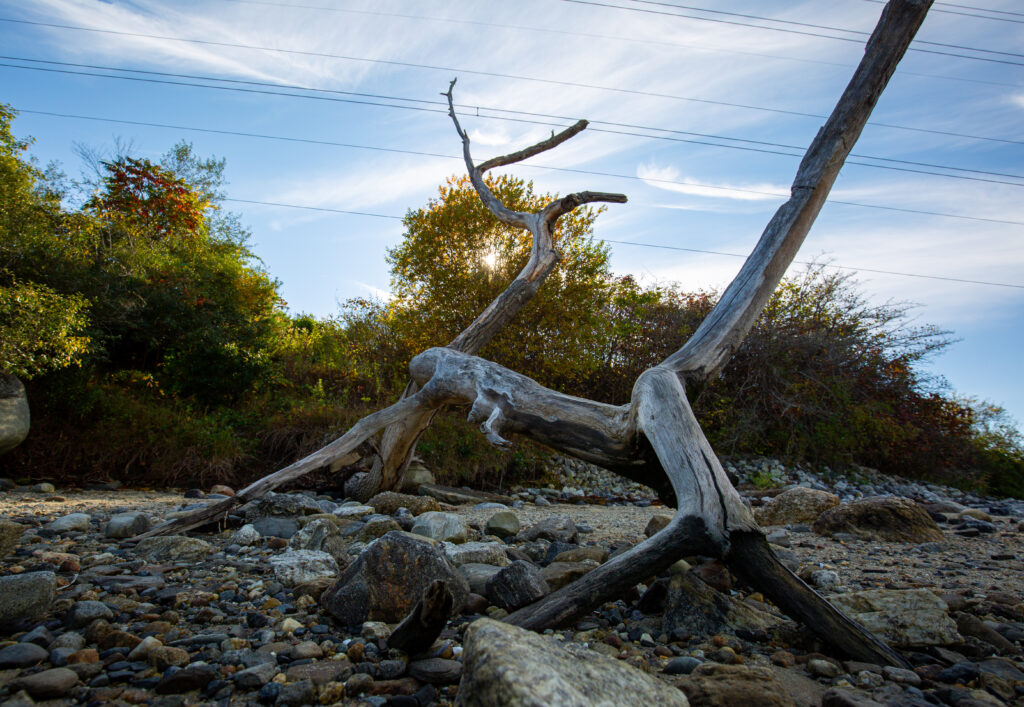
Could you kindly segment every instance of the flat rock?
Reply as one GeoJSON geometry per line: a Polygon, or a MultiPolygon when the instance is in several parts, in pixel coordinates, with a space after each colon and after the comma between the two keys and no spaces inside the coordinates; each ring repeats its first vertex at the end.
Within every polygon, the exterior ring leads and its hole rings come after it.
{"type": "Polygon", "coordinates": [[[269,563],[273,569],[276,579],[287,587],[291,587],[321,579],[339,576],[339,567],[334,557],[326,552],[311,550],[290,550],[270,558],[269,563]]]}
{"type": "Polygon", "coordinates": [[[436,578],[447,581],[454,598],[453,612],[459,612],[470,590],[466,582],[446,557],[429,541],[401,531],[392,531],[367,546],[344,572],[336,584],[323,593],[320,604],[343,625],[357,625],[369,620],[394,623],[402,620],[420,598],[425,588],[436,578]]]}
{"type": "Polygon", "coordinates": [[[534,707],[538,705],[549,707],[618,707],[624,704],[652,704],[664,707],[688,707],[687,699],[680,691],[625,663],[572,644],[561,645],[527,630],[487,619],[479,619],[467,629],[464,642],[463,675],[459,688],[458,703],[464,707],[534,707]]]}
{"type": "Polygon", "coordinates": [[[505,551],[506,546],[502,543],[494,542],[467,542],[462,544],[442,543],[442,550],[451,562],[457,567],[466,564],[484,564],[502,567],[508,565],[510,561],[505,551]]]}
{"type": "Polygon", "coordinates": [[[0,625],[7,625],[22,619],[35,620],[45,617],[49,610],[56,591],[56,575],[48,570],[0,577],[0,625]]]}
{"type": "Polygon", "coordinates": [[[839,609],[871,631],[895,646],[904,647],[914,647],[937,646],[962,643],[962,639],[953,620],[948,616],[945,602],[927,589],[915,589],[899,590],[878,589],[835,595],[829,599],[839,609]]]}
{"type": "Polygon", "coordinates": [[[171,535],[145,538],[136,545],[134,551],[137,557],[153,563],[178,562],[176,561],[193,562],[201,560],[214,551],[211,544],[197,538],[179,535],[171,535]]]}
{"type": "Polygon", "coordinates": [[[762,526],[783,525],[801,523],[813,523],[824,512],[840,504],[839,497],[829,492],[798,486],[789,489],[771,499],[767,504],[755,510],[755,517],[762,526]]]}
{"type": "Polygon", "coordinates": [[[36,699],[52,699],[62,697],[68,693],[78,684],[79,680],[78,674],[67,668],[53,668],[19,679],[15,684],[15,689],[23,689],[36,699]]]}
{"type": "Polygon", "coordinates": [[[441,511],[441,506],[437,499],[427,496],[422,496],[388,491],[379,493],[369,499],[366,504],[374,508],[376,512],[392,516],[399,508],[405,508],[415,515],[433,511],[441,511]]]}
{"type": "Polygon", "coordinates": [[[463,664],[459,661],[440,658],[429,658],[411,662],[408,667],[409,676],[425,683],[444,685],[453,684],[459,681],[463,672],[463,664]]]}
{"type": "Polygon", "coordinates": [[[517,537],[520,542],[528,542],[539,539],[543,539],[553,542],[558,541],[568,543],[575,543],[578,538],[578,532],[574,523],[569,516],[561,515],[554,515],[521,531],[517,537]]]}
{"type": "Polygon", "coordinates": [[[925,509],[910,499],[895,497],[872,497],[834,507],[822,513],[811,527],[818,535],[832,535],[836,533],[848,533],[862,539],[895,542],[920,543],[943,540],[943,535],[941,530],[925,509]]]}
{"type": "Polygon", "coordinates": [[[705,663],[696,667],[689,676],[675,679],[693,707],[734,707],[739,704],[748,707],[796,707],[796,704],[783,685],[777,680],[773,671],[766,667],[752,667],[714,663],[705,663]]]}
{"type": "Polygon", "coordinates": [[[465,519],[456,514],[437,511],[430,511],[417,516],[410,532],[440,541],[454,543],[465,543],[468,536],[468,529],[465,519]]]}
{"type": "Polygon", "coordinates": [[[295,517],[279,516],[273,516],[272,515],[254,519],[249,523],[260,536],[286,539],[290,539],[299,529],[299,523],[295,517]]]}
{"type": "Polygon", "coordinates": [[[327,660],[290,666],[285,673],[289,681],[308,680],[316,685],[325,685],[331,682],[347,680],[354,672],[354,668],[350,661],[346,659],[340,660],[327,660]]]}

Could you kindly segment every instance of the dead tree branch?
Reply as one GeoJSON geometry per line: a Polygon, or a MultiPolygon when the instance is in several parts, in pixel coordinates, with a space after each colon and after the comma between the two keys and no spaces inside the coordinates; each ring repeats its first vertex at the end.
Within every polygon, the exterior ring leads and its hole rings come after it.
{"type": "MultiPolygon", "coordinates": [[[[869,42],[864,57],[833,112],[802,160],[788,201],[777,211],[748,260],[705,322],[681,349],[637,378],[629,406],[610,406],[550,391],[527,377],[473,356],[535,293],[558,259],[551,232],[557,218],[583,203],[626,200],[622,196],[584,192],[555,201],[537,213],[514,212],[498,202],[483,180],[483,168],[511,164],[560,144],[584,127],[581,123],[526,150],[473,166],[467,135],[455,116],[451,85],[446,95],[474,186],[483,202],[503,222],[531,230],[534,243],[529,262],[510,285],[448,347],[428,349],[410,362],[411,381],[401,402],[361,421],[343,437],[315,454],[243,490],[239,503],[349,453],[371,434],[386,426],[380,461],[367,485],[391,487],[402,474],[412,446],[436,409],[447,404],[471,404],[470,417],[495,444],[504,445],[515,432],[650,485],[675,498],[677,513],[664,530],[562,589],[510,615],[510,622],[537,629],[570,621],[689,553],[713,555],[833,646],[856,659],[905,666],[899,655],[846,617],[779,563],[706,439],[687,401],[686,386],[697,386],[722,369],[752,325],[797,252],[880,95],[928,11],[932,0],[890,0],[869,42]]],[[[176,530],[197,527],[192,516],[177,521],[176,530]]]]}

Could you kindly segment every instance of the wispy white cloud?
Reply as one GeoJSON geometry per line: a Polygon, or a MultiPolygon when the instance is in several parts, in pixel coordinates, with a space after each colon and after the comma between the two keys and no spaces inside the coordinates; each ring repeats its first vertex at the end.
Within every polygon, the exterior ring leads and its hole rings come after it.
{"type": "Polygon", "coordinates": [[[437,188],[452,171],[453,162],[445,160],[416,161],[397,159],[369,166],[364,164],[348,164],[275,187],[266,200],[310,206],[351,210],[377,209],[387,205],[401,205],[391,211],[400,216],[402,205],[424,200],[435,193],[437,188]]]}
{"type": "Polygon", "coordinates": [[[386,302],[391,300],[393,298],[393,294],[389,291],[358,280],[352,280],[353,283],[373,296],[386,302]]]}
{"type": "Polygon", "coordinates": [[[721,184],[712,184],[681,176],[678,169],[672,166],[658,166],[648,163],[637,165],[636,173],[645,183],[658,189],[694,196],[723,199],[731,199],[745,201],[778,201],[788,195],[785,188],[767,183],[745,185],[721,184]]]}

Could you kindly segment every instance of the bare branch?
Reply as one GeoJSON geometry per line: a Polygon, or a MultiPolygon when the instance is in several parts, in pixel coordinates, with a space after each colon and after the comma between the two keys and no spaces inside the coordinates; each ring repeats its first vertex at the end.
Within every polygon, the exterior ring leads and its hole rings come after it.
{"type": "Polygon", "coordinates": [[[477,168],[482,174],[491,169],[520,162],[531,157],[554,148],[583,131],[590,124],[585,120],[581,120],[557,134],[553,133],[551,137],[539,142],[532,146],[507,155],[495,157],[480,164],[477,168]]]}
{"type": "Polygon", "coordinates": [[[235,507],[259,497],[283,484],[301,477],[310,472],[329,466],[334,462],[350,457],[349,464],[359,458],[353,453],[356,448],[379,430],[404,419],[423,409],[440,406],[430,399],[430,393],[422,391],[361,419],[343,435],[326,446],[302,459],[245,487],[233,497],[217,502],[195,512],[160,525],[143,534],[133,537],[126,542],[134,543],[147,537],[185,532],[223,519],[235,507]]]}
{"type": "Polygon", "coordinates": [[[832,186],[884,89],[929,9],[932,0],[893,0],[886,7],[867,45],[864,56],[833,112],[805,154],[792,185],[792,196],[775,214],[749,257],[714,309],[681,349],[667,358],[661,365],[677,372],[691,383],[703,382],[722,369],[742,341],[786,271],[824,203],[832,186]]]}

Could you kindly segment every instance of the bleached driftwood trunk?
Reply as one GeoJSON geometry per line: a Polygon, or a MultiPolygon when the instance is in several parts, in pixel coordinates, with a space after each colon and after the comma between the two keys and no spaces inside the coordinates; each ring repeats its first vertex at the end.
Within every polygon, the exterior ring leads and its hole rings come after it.
{"type": "Polygon", "coordinates": [[[903,658],[837,610],[780,564],[770,549],[746,505],[735,491],[690,409],[686,393],[719,373],[746,335],[800,247],[878,99],[930,7],[932,0],[890,0],[866,48],[864,57],[826,124],[822,127],[800,164],[788,201],[778,209],[747,261],[706,320],[681,349],[637,378],[629,405],[611,406],[549,390],[529,378],[473,355],[523,307],[558,261],[551,234],[556,220],[581,204],[602,201],[625,202],[623,195],[583,192],[557,200],[538,213],[512,212],[495,199],[482,178],[486,169],[511,164],[560,144],[587,126],[583,121],[530,149],[473,166],[468,137],[456,118],[449,86],[450,113],[463,144],[471,179],[483,202],[504,223],[529,229],[534,237],[530,262],[511,284],[449,347],[429,349],[410,361],[412,381],[399,402],[360,421],[342,437],[316,453],[243,489],[237,496],[155,529],[150,534],[181,532],[221,518],[233,507],[313,470],[353,460],[357,446],[384,428],[380,461],[363,481],[368,489],[393,487],[400,478],[414,443],[435,412],[447,404],[471,405],[469,417],[494,444],[505,445],[510,434],[519,433],[567,454],[590,461],[648,485],[675,501],[677,512],[666,529],[571,584],[508,617],[511,623],[536,629],[568,622],[665,568],[680,557],[696,553],[721,558],[729,568],[842,653],[871,662],[904,665],[903,658]]]}

